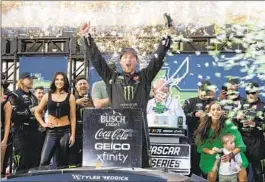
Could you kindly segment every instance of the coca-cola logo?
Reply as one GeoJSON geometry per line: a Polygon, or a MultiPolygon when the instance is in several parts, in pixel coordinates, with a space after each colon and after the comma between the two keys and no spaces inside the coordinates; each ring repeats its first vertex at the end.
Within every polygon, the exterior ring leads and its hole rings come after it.
{"type": "Polygon", "coordinates": [[[133,130],[131,129],[117,129],[113,131],[104,131],[104,129],[102,128],[98,130],[95,135],[95,139],[100,140],[100,139],[115,140],[128,140],[129,137],[132,137],[133,130]]]}

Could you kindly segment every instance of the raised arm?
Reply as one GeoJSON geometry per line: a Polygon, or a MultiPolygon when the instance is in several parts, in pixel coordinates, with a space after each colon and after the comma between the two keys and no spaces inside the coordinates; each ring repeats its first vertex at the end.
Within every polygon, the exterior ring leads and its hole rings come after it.
{"type": "Polygon", "coordinates": [[[164,60],[166,54],[170,47],[171,41],[171,39],[168,35],[167,37],[163,37],[159,44],[159,45],[156,51],[151,59],[150,63],[149,64],[146,68],[142,70],[145,74],[147,78],[147,79],[150,83],[155,77],[161,68],[164,62],[163,60],[164,60]]]}
{"type": "Polygon", "coordinates": [[[98,48],[94,41],[94,40],[89,32],[90,26],[90,24],[85,23],[80,26],[79,34],[80,33],[84,38],[84,42],[85,50],[89,60],[90,60],[98,73],[105,82],[106,83],[108,83],[111,78],[112,72],[113,72],[108,66],[106,62],[98,48]]]}
{"type": "Polygon", "coordinates": [[[76,107],[75,98],[73,94],[70,95],[70,101],[69,99],[70,105],[70,118],[71,130],[71,134],[69,142],[70,146],[69,147],[73,146],[75,142],[75,138],[76,126],[76,107]]]}
{"type": "Polygon", "coordinates": [[[5,126],[4,135],[2,139],[2,143],[8,144],[7,143],[8,137],[10,132],[11,118],[12,111],[12,107],[9,101],[8,100],[4,106],[5,118],[5,126]]]}

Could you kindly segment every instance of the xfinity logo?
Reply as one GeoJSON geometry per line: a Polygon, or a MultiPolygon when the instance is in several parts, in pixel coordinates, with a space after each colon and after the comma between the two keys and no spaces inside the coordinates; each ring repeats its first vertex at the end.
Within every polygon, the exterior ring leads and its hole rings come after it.
{"type": "Polygon", "coordinates": [[[129,155],[127,154],[118,153],[108,152],[104,152],[100,154],[97,154],[97,160],[102,161],[100,162],[104,164],[105,161],[115,161],[125,163],[129,155]]]}

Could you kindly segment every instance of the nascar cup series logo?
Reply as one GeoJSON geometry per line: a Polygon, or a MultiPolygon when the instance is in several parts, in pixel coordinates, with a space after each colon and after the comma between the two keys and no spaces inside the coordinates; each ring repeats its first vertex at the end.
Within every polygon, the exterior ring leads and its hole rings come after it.
{"type": "Polygon", "coordinates": [[[125,122],[126,117],[120,113],[113,111],[114,112],[110,115],[109,113],[106,113],[102,115],[101,116],[100,121],[101,119],[101,123],[104,123],[106,127],[107,126],[120,126],[120,124],[125,124],[126,120],[125,122]]]}

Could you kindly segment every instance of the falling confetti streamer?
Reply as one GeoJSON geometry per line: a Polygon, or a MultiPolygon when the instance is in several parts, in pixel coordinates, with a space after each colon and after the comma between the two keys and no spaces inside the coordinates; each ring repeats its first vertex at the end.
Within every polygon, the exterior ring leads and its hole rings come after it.
{"type": "Polygon", "coordinates": [[[201,52],[199,51],[195,51],[195,53],[197,56],[201,55],[201,52]]]}
{"type": "Polygon", "coordinates": [[[215,76],[219,78],[220,78],[222,74],[220,73],[215,73],[215,76]]]}
{"type": "Polygon", "coordinates": [[[199,74],[198,77],[199,79],[203,79],[203,76],[199,74]]]}

